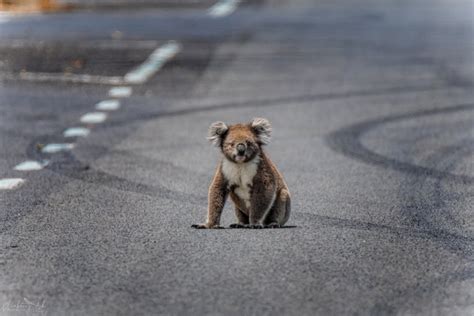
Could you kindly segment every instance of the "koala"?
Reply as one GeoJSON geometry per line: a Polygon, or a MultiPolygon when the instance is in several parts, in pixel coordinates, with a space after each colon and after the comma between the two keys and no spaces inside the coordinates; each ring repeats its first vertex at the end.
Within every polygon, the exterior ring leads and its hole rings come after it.
{"type": "Polygon", "coordinates": [[[277,228],[282,226],[288,221],[290,214],[290,192],[282,176],[274,164],[263,150],[263,146],[269,143],[272,131],[270,123],[266,118],[254,118],[249,124],[243,124],[227,125],[223,122],[215,122],[209,127],[208,140],[221,150],[222,156],[209,189],[208,200],[208,214],[206,223],[191,225],[195,228],[204,229],[221,228],[220,219],[226,200],[229,195],[235,206],[235,212],[238,222],[233,224],[229,228],[277,228]]]}

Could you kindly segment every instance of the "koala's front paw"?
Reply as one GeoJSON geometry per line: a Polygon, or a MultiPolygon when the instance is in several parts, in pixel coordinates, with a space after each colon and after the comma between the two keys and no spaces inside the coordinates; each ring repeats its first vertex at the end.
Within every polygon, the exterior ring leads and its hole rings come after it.
{"type": "Polygon", "coordinates": [[[232,224],[228,227],[233,228],[246,228],[246,225],[245,224],[235,223],[233,224],[232,224]]]}
{"type": "Polygon", "coordinates": [[[267,228],[281,228],[282,226],[280,224],[276,223],[271,223],[265,226],[267,228]]]}
{"type": "Polygon", "coordinates": [[[262,229],[265,227],[261,224],[252,224],[248,226],[250,227],[248,228],[255,229],[262,229]]]}
{"type": "Polygon", "coordinates": [[[206,229],[209,228],[205,225],[207,224],[194,224],[190,227],[198,229],[206,229]]]}
{"type": "Polygon", "coordinates": [[[197,229],[223,229],[223,227],[218,225],[214,225],[210,226],[207,224],[194,224],[190,227],[197,229]]]}

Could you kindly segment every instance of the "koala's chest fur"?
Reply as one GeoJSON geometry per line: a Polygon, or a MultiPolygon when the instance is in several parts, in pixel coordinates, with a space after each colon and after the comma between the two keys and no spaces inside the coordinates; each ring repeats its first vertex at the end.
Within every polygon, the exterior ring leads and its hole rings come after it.
{"type": "Polygon", "coordinates": [[[258,156],[250,161],[246,163],[242,164],[237,164],[224,159],[222,166],[222,172],[224,176],[228,182],[229,187],[235,187],[234,192],[238,197],[244,201],[246,207],[249,208],[250,206],[250,193],[252,186],[253,180],[257,172],[260,160],[258,156]]]}

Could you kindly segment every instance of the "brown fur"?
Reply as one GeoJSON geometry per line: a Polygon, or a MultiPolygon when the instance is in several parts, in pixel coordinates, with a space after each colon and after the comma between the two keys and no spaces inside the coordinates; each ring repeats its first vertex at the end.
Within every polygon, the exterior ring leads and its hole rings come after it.
{"type": "Polygon", "coordinates": [[[206,223],[193,225],[196,228],[219,228],[221,214],[228,194],[235,205],[235,211],[238,223],[230,225],[234,228],[243,227],[259,228],[268,227],[280,227],[286,223],[290,214],[290,194],[286,183],[274,164],[262,150],[262,146],[269,142],[271,131],[270,123],[265,119],[254,119],[250,124],[239,124],[228,126],[222,122],[214,122],[209,129],[209,138],[216,146],[220,147],[223,157],[219,164],[210,187],[208,197],[208,217],[206,223]]]}

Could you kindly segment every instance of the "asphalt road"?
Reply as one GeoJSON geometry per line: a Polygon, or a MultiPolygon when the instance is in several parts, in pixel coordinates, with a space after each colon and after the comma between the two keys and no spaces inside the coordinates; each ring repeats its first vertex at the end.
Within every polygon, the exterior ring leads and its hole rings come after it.
{"type": "MultiPolygon", "coordinates": [[[[111,10],[24,16],[0,15],[0,178],[20,178],[25,181],[12,190],[0,190],[0,313],[8,315],[32,314],[71,315],[223,315],[472,315],[474,311],[474,232],[473,201],[474,167],[474,40],[473,4],[469,1],[268,1],[240,4],[234,12],[213,17],[205,6],[111,10]],[[205,139],[208,125],[213,121],[242,122],[256,116],[266,117],[273,123],[274,137],[267,151],[283,174],[292,193],[292,215],[285,230],[193,230],[190,225],[205,220],[207,188],[220,155],[205,139]],[[132,96],[119,98],[120,108],[109,112],[106,121],[99,123],[81,123],[79,119],[108,97],[114,76],[120,78],[169,41],[180,44],[180,51],[144,83],[133,85],[132,96]],[[16,164],[31,160],[49,163],[40,171],[14,171],[16,164]],[[87,127],[91,133],[86,137],[63,137],[63,131],[71,127],[87,127]],[[73,149],[48,154],[43,148],[52,143],[75,144],[73,149]]],[[[223,225],[233,223],[233,211],[229,204],[224,211],[223,225]]]]}

